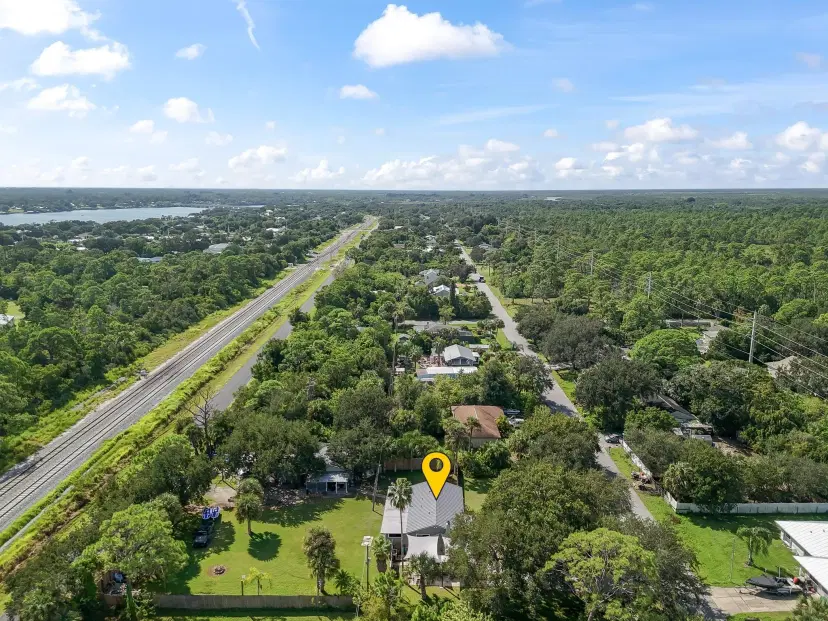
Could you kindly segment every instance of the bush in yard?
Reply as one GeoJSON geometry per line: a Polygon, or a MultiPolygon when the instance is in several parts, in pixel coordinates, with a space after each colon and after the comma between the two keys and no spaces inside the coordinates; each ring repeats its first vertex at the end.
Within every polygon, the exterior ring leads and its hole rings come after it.
{"type": "Polygon", "coordinates": [[[656,478],[661,478],[670,466],[680,460],[683,453],[685,440],[671,432],[648,429],[634,428],[624,434],[625,440],[633,451],[643,462],[656,478]]]}
{"type": "Polygon", "coordinates": [[[671,431],[674,428],[679,426],[678,421],[668,412],[660,408],[654,407],[647,407],[645,408],[637,408],[628,413],[625,420],[624,431],[626,433],[633,429],[667,431],[671,431]]]}
{"type": "Polygon", "coordinates": [[[699,361],[700,357],[695,338],[690,332],[673,329],[662,329],[651,333],[636,342],[630,354],[632,358],[655,366],[664,377],[671,377],[680,369],[699,361]]]}
{"type": "Polygon", "coordinates": [[[712,513],[722,512],[732,505],[744,500],[740,461],[724,454],[715,448],[700,440],[686,440],[682,453],[682,460],[671,465],[664,474],[663,487],[679,501],[694,503],[712,513]]]}

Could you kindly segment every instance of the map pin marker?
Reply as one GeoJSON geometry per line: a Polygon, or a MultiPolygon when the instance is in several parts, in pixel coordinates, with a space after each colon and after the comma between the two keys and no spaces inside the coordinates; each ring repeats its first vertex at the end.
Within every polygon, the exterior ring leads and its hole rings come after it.
{"type": "Polygon", "coordinates": [[[451,470],[451,463],[449,457],[442,453],[438,452],[432,452],[425,456],[422,463],[422,469],[428,484],[436,500],[439,496],[446,482],[451,470]]]}

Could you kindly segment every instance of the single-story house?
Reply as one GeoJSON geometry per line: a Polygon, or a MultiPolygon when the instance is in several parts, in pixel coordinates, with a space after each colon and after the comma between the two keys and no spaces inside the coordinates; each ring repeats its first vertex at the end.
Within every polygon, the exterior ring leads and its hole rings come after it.
{"type": "Polygon", "coordinates": [[[782,542],[794,553],[794,557],[800,566],[800,575],[809,579],[813,582],[816,590],[821,596],[828,597],[828,523],[812,521],[791,521],[779,520],[774,523],[780,528],[782,542]]]}
{"type": "Polygon", "coordinates": [[[0,327],[4,326],[8,326],[10,327],[14,326],[15,320],[15,316],[6,314],[0,314],[0,327]]]}
{"type": "Polygon", "coordinates": [[[472,447],[477,448],[488,442],[501,439],[501,435],[497,425],[497,421],[499,417],[504,415],[504,410],[497,406],[479,405],[460,405],[450,407],[454,418],[465,425],[469,419],[473,417],[477,419],[480,425],[479,429],[473,431],[470,441],[472,447]]]}
{"type": "Polygon", "coordinates": [[[470,348],[460,345],[454,344],[445,348],[442,354],[442,358],[447,366],[475,366],[478,361],[478,357],[470,348]]]}
{"type": "Polygon", "coordinates": [[[465,374],[477,372],[478,368],[474,366],[432,366],[426,368],[425,373],[418,374],[418,381],[425,383],[434,383],[437,377],[444,376],[455,378],[463,374],[465,374]]]}
{"type": "Polygon", "coordinates": [[[318,477],[308,479],[305,485],[307,491],[310,492],[336,494],[347,494],[349,485],[351,478],[349,472],[345,469],[333,463],[328,455],[328,446],[323,444],[316,456],[324,460],[326,465],[326,472],[318,477]]]}
{"type": "Polygon", "coordinates": [[[220,243],[216,244],[212,244],[202,252],[209,254],[221,254],[229,245],[229,243],[220,243]]]}
{"type": "Polygon", "coordinates": [[[439,270],[433,269],[428,269],[423,271],[418,274],[423,277],[423,281],[426,286],[430,286],[437,281],[440,275],[439,270]]]}
{"type": "Polygon", "coordinates": [[[412,499],[410,505],[402,510],[402,523],[400,516],[400,511],[391,504],[390,498],[386,498],[380,533],[391,541],[395,560],[402,556],[408,559],[409,553],[420,551],[434,552],[438,558],[445,555],[445,541],[441,545],[439,537],[446,534],[455,518],[464,511],[463,491],[458,485],[451,483],[445,484],[438,498],[435,498],[426,481],[412,486],[412,499]]]}
{"type": "Polygon", "coordinates": [[[158,256],[154,257],[138,257],[138,261],[141,263],[158,263],[162,261],[162,257],[158,256]]]}
{"type": "Polygon", "coordinates": [[[444,285],[439,285],[432,290],[432,294],[437,297],[444,298],[449,298],[451,294],[451,287],[444,285]]]}

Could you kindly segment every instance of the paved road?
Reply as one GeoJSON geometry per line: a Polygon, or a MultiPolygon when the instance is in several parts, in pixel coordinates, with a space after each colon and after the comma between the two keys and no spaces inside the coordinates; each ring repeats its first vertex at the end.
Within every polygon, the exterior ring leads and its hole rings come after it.
{"type": "Polygon", "coordinates": [[[101,444],[131,426],[168,396],[181,384],[271,307],[277,303],[295,287],[310,278],[320,266],[356,235],[358,230],[370,226],[366,223],[359,227],[343,232],[338,240],[312,261],[299,266],[285,278],[218,325],[124,392],[100,406],[22,464],[0,476],[0,531],[6,528],[19,516],[54,489],[68,476],[84,463],[101,444]]]}
{"type": "MultiPolygon", "coordinates": [[[[528,341],[518,331],[516,323],[497,297],[486,283],[477,282],[475,286],[487,296],[492,306],[493,313],[504,322],[503,331],[508,339],[521,347],[522,352],[526,355],[537,357],[536,353],[532,350],[528,341]]],[[[545,391],[544,398],[548,406],[554,411],[573,416],[580,416],[575,406],[553,378],[554,385],[545,391]]],[[[598,463],[612,476],[621,476],[619,469],[607,453],[608,447],[599,435],[599,441],[601,448],[597,456],[598,463]]],[[[630,496],[633,512],[640,517],[648,519],[654,519],[652,515],[634,490],[630,487],[630,496]]],[[[460,247],[461,254],[466,262],[473,266],[472,260],[464,249],[460,247]]]]}

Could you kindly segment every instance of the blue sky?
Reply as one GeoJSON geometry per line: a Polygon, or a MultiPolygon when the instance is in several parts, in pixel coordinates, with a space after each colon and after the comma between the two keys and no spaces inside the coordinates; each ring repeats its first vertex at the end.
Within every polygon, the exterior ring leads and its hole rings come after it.
{"type": "Polygon", "coordinates": [[[828,7],[819,2],[628,2],[557,0],[412,1],[400,6],[365,0],[120,0],[0,0],[0,185],[431,189],[532,189],[754,187],[825,187],[828,141],[828,7]]]}

